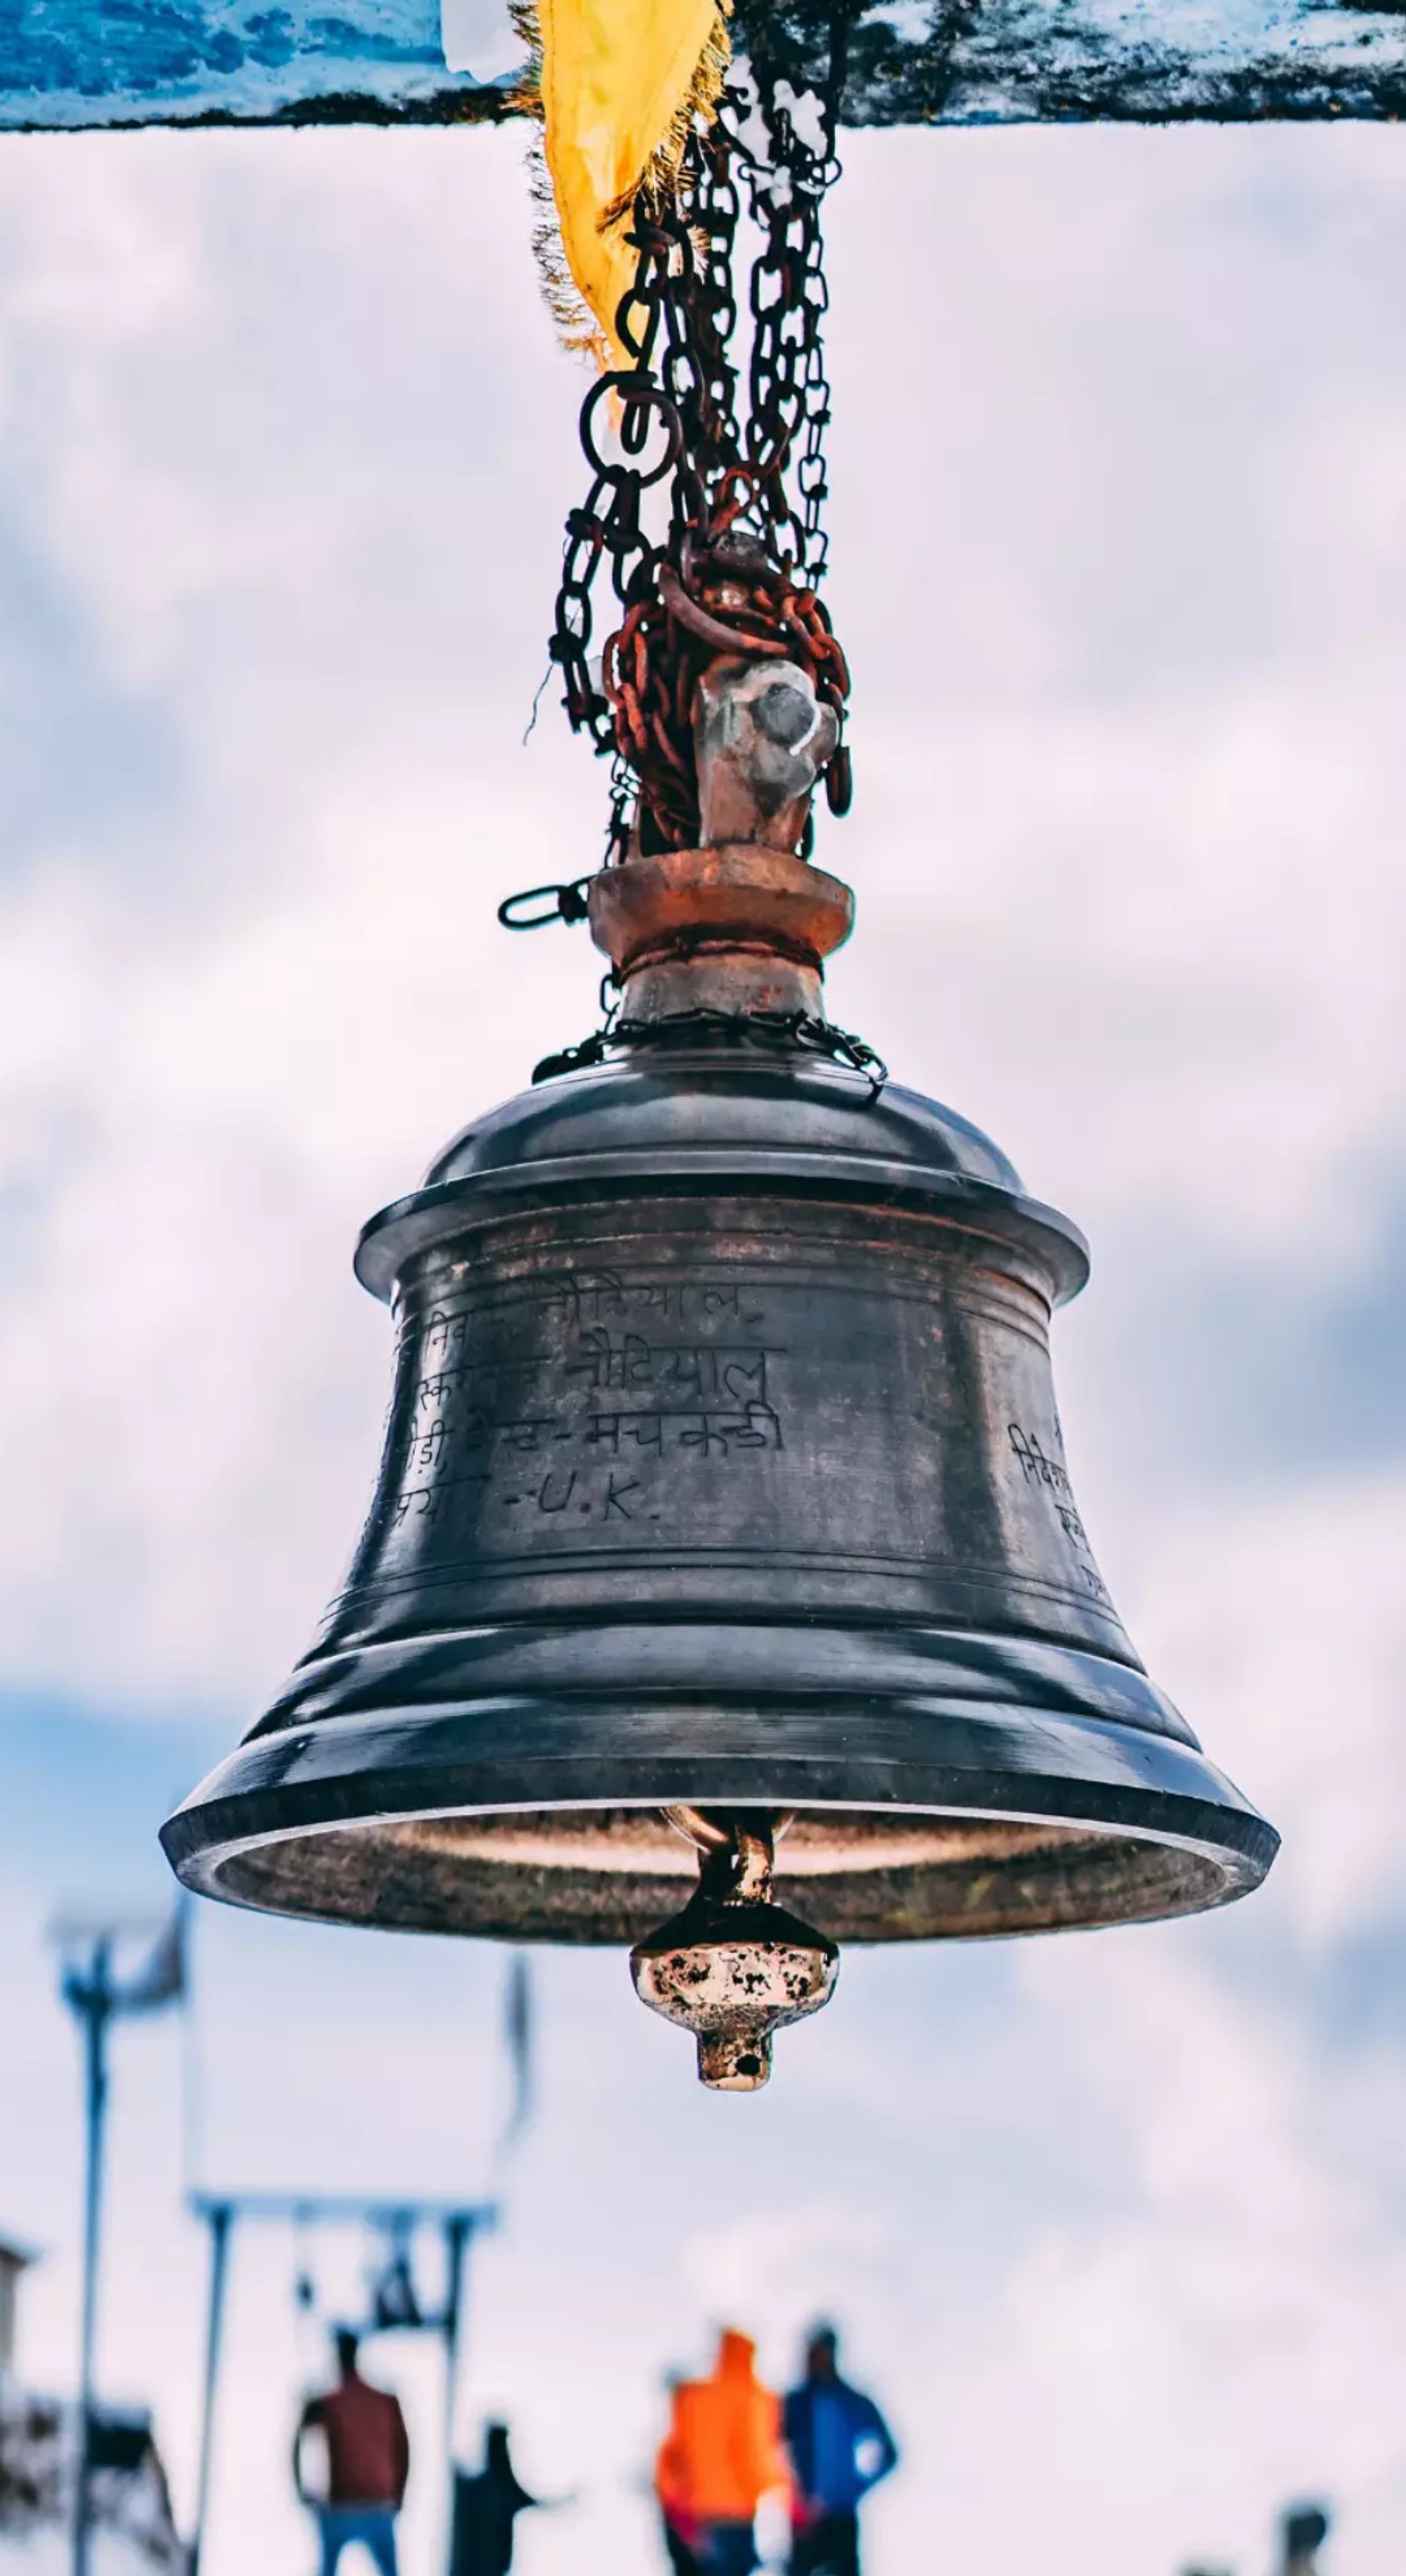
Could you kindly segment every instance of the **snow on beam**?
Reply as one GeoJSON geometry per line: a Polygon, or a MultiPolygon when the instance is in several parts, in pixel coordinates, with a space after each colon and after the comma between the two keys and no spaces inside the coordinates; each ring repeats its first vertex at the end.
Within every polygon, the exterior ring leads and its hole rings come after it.
{"type": "MultiPolygon", "coordinates": [[[[890,0],[868,8],[852,37],[845,115],[851,124],[1399,118],[1406,113],[1406,0],[1376,9],[1345,6],[1338,0],[890,0]]],[[[0,0],[0,129],[73,128],[154,123],[450,123],[495,119],[508,111],[507,89],[518,51],[504,0],[0,0]]],[[[737,0],[736,35],[764,26],[769,44],[805,64],[809,30],[825,17],[809,0],[737,0]]]]}
{"type": "Polygon", "coordinates": [[[73,128],[168,122],[270,123],[279,121],[450,122],[503,112],[503,92],[447,67],[436,0],[271,0],[10,0],[0,7],[0,127],[73,128]]]}

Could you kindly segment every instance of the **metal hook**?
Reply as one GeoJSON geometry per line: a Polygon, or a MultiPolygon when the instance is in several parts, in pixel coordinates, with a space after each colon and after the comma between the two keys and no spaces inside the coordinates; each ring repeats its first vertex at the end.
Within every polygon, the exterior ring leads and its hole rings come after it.
{"type": "Polygon", "coordinates": [[[587,889],[592,881],[590,877],[583,877],[569,883],[543,885],[519,891],[502,901],[497,909],[497,918],[501,926],[511,931],[520,932],[547,926],[557,919],[572,923],[585,919],[588,913],[587,889]],[[539,910],[524,913],[522,906],[541,905],[539,910]]]}

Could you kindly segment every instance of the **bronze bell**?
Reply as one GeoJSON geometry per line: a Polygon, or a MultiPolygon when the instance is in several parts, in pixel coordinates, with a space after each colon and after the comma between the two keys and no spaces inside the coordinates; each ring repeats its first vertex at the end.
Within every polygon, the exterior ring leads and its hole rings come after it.
{"type": "Polygon", "coordinates": [[[849,890],[788,852],[756,841],[626,860],[592,880],[589,918],[624,990],[614,1036],[461,1133],[414,1192],[371,1220],[356,1267],[397,1321],[396,1379],[377,1494],[345,1584],[282,1696],[164,1829],[167,1853],[186,1884],[237,1903],[328,1920],[536,1941],[632,1944],[639,1991],[698,2035],[703,2079],[744,2089],[766,2078],[769,2029],[826,2000],[840,1942],[969,1937],[1149,1920],[1222,1903],[1261,1880],[1278,1837],[1217,1770],[1139,1664],[1098,1572],[1068,1478],[1047,1348],[1050,1313],[1086,1280],[1085,1244],[973,1126],[858,1063],[820,1016],[820,961],[849,931],[849,890]]]}

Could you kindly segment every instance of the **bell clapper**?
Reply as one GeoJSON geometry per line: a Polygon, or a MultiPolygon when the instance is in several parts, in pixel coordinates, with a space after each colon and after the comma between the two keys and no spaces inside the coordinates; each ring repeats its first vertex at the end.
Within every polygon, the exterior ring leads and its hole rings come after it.
{"type": "Polygon", "coordinates": [[[685,1908],[635,1946],[630,1964],[637,1993],[652,2009],[696,2034],[700,2081],[710,2089],[750,2093],[769,2080],[773,2032],[820,2009],[830,1998],[839,1971],[837,1945],[776,1903],[773,1885],[775,1840],[791,1819],[756,1812],[669,1808],[666,1820],[700,1848],[699,1884],[685,1908]]]}

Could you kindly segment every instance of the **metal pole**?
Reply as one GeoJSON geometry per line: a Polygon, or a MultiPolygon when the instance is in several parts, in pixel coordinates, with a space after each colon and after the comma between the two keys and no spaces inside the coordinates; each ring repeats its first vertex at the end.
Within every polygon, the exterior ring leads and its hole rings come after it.
{"type": "Polygon", "coordinates": [[[107,2091],[106,2040],[113,2003],[110,1938],[100,1936],[94,1943],[86,1977],[72,1975],[66,1982],[66,1997],[81,2022],[84,2034],[86,2155],[82,2305],[77,2440],[73,2493],[72,2576],[89,2576],[91,2534],[89,2460],[94,2402],[94,2369],[101,2220],[103,2150],[107,2091]]]}
{"type": "Polygon", "coordinates": [[[446,2261],[446,2296],[443,2326],[446,2362],[445,2408],[445,2449],[452,2466],[455,2417],[465,2300],[464,2293],[467,2254],[474,2227],[473,2218],[461,2213],[446,2218],[444,2229],[446,2261]]]}
{"type": "Polygon", "coordinates": [[[474,2230],[474,2218],[461,2213],[449,2216],[444,2223],[446,2286],[443,2326],[445,2350],[445,2456],[447,2509],[449,2526],[446,2559],[454,2546],[455,2478],[454,2435],[465,2302],[466,2259],[474,2230]]]}
{"type": "Polygon", "coordinates": [[[198,2576],[207,2522],[212,2468],[215,2406],[221,2352],[227,2278],[228,2251],[234,2213],[231,2206],[223,2203],[210,2206],[205,2212],[210,2231],[210,2267],[207,2330],[195,2526],[189,2558],[189,2576],[198,2576]]]}

